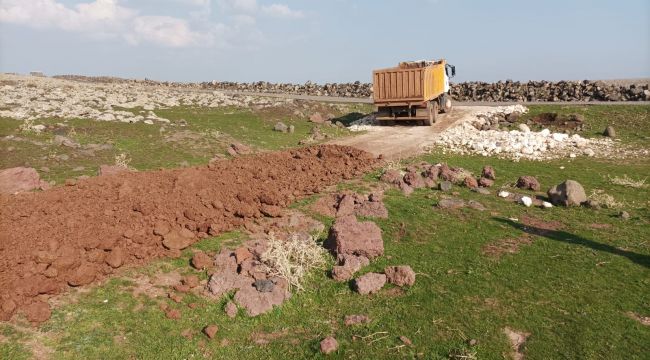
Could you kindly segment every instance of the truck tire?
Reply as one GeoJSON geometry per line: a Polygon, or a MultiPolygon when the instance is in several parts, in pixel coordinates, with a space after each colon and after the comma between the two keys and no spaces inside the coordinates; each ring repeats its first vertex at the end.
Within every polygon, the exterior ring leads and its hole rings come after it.
{"type": "Polygon", "coordinates": [[[442,104],[441,102],[443,113],[450,113],[452,109],[452,104],[451,97],[447,95],[445,95],[442,99],[442,104]]]}
{"type": "Polygon", "coordinates": [[[424,124],[428,126],[432,126],[436,121],[437,115],[439,111],[439,107],[437,99],[429,102],[427,107],[428,111],[428,119],[424,120],[424,124]]]}

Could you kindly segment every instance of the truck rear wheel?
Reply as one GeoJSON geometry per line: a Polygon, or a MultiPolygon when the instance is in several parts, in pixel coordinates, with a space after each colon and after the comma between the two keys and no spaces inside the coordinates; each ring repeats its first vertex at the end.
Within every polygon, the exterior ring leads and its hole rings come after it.
{"type": "Polygon", "coordinates": [[[428,112],[428,119],[424,120],[424,124],[428,126],[432,126],[436,121],[437,115],[439,111],[439,107],[437,99],[433,101],[429,102],[427,106],[428,112]]]}
{"type": "Polygon", "coordinates": [[[445,96],[443,99],[442,107],[444,113],[448,113],[451,112],[452,108],[452,104],[451,97],[449,96],[445,96]]]}

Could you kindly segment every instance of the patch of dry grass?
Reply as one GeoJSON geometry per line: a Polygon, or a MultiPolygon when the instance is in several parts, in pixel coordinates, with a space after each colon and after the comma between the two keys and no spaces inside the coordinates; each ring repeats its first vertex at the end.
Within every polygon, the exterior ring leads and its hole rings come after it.
{"type": "Polygon", "coordinates": [[[121,154],[115,156],[115,165],[118,166],[123,167],[128,169],[131,161],[131,158],[128,157],[126,153],[119,153],[121,154]]]}
{"type": "Polygon", "coordinates": [[[277,276],[286,280],[290,286],[301,290],[303,289],[302,282],[312,269],[323,268],[326,264],[326,250],[315,241],[317,237],[311,236],[305,240],[295,233],[286,240],[277,239],[271,234],[268,241],[268,250],[261,256],[261,260],[268,268],[270,276],[277,276]]]}
{"type": "Polygon", "coordinates": [[[621,177],[616,176],[612,177],[608,175],[606,176],[610,183],[621,186],[635,188],[643,188],[647,186],[646,183],[647,178],[640,179],[636,180],[631,178],[626,174],[621,177]]]}
{"type": "Polygon", "coordinates": [[[593,193],[589,197],[589,199],[594,201],[604,208],[619,209],[625,205],[623,203],[618,201],[611,195],[607,194],[604,190],[599,190],[597,189],[591,192],[593,193]]]}

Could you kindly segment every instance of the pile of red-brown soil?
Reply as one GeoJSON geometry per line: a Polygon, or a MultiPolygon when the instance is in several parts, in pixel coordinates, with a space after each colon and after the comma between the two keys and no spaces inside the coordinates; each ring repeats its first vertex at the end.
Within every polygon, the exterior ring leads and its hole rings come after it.
{"type": "Polygon", "coordinates": [[[122,266],[146,263],[154,258],[179,255],[182,250],[200,239],[239,227],[251,219],[275,215],[295,199],[318,192],[345,179],[351,179],[371,170],[378,164],[378,160],[363,151],[341,146],[315,146],[296,150],[264,154],[213,163],[206,167],[127,173],[68,182],[65,186],[42,192],[0,196],[0,319],[6,320],[21,312],[32,322],[43,322],[51,315],[47,299],[71,286],[81,286],[105,277],[122,266]]]}

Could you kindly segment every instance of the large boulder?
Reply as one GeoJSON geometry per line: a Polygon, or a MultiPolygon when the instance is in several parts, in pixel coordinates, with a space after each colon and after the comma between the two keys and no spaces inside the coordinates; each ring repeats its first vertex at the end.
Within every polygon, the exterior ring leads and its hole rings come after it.
{"type": "Polygon", "coordinates": [[[549,189],[547,193],[553,205],[574,206],[579,206],[588,200],[584,189],[582,185],[576,181],[572,180],[566,180],[566,181],[549,189]]]}
{"type": "Polygon", "coordinates": [[[45,190],[49,188],[49,184],[46,182],[41,180],[39,174],[34,168],[20,167],[14,167],[16,168],[11,168],[0,170],[0,193],[12,194],[20,192],[29,191],[37,189],[45,190]]]}
{"type": "Polygon", "coordinates": [[[346,216],[337,219],[331,228],[325,246],[333,252],[340,255],[345,254],[363,256],[370,259],[383,255],[384,251],[384,247],[381,230],[374,222],[359,222],[355,216],[346,216]]]}

